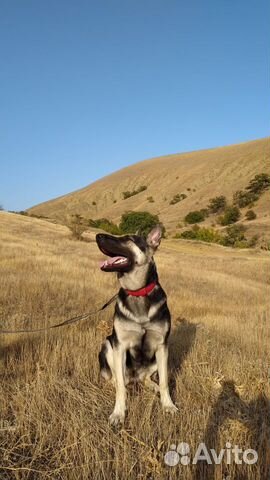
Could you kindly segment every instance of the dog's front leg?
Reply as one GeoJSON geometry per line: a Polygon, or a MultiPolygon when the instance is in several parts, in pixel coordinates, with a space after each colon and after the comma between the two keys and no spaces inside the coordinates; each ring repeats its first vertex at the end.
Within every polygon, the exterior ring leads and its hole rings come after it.
{"type": "Polygon", "coordinates": [[[164,344],[160,344],[156,352],[157,367],[158,371],[159,378],[160,396],[162,408],[167,412],[174,413],[178,410],[172,401],[169,391],[168,382],[168,347],[164,344]]]}
{"type": "Polygon", "coordinates": [[[124,422],[125,417],[126,405],[126,395],[125,380],[126,358],[126,351],[121,344],[113,347],[113,357],[115,378],[116,396],[114,411],[110,416],[109,420],[112,425],[116,425],[124,422]]]}

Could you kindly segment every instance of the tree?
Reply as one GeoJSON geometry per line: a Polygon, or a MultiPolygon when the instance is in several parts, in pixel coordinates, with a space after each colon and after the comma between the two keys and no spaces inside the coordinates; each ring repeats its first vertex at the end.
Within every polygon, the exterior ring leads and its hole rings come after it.
{"type": "Polygon", "coordinates": [[[257,216],[255,212],[253,211],[255,210],[249,210],[247,211],[245,216],[247,220],[252,221],[250,220],[256,219],[257,216]]]}
{"type": "Polygon", "coordinates": [[[238,207],[236,206],[228,206],[225,211],[223,216],[221,218],[220,216],[220,221],[221,225],[229,225],[234,223],[239,220],[240,216],[240,211],[238,207]]]}
{"type": "Polygon", "coordinates": [[[242,225],[232,225],[226,229],[226,235],[223,240],[223,245],[228,246],[237,247],[243,247],[248,246],[246,236],[245,238],[245,234],[246,228],[242,225]]]}
{"type": "Polygon", "coordinates": [[[184,219],[186,223],[190,224],[199,223],[203,221],[207,215],[207,210],[205,209],[203,209],[199,211],[192,211],[187,214],[184,219]]]}
{"type": "Polygon", "coordinates": [[[160,221],[158,216],[145,211],[139,212],[135,212],[131,211],[123,214],[119,226],[120,231],[125,234],[136,233],[143,235],[147,235],[153,227],[157,225],[157,224],[161,225],[163,232],[163,236],[165,232],[165,228],[160,221]]]}
{"type": "Polygon", "coordinates": [[[240,191],[236,191],[233,196],[233,204],[241,208],[243,208],[250,205],[257,200],[258,200],[259,196],[260,195],[253,193],[255,192],[246,191],[238,190],[240,191]]]}
{"type": "Polygon", "coordinates": [[[250,182],[246,189],[247,190],[253,193],[258,194],[262,193],[265,190],[270,188],[270,177],[267,173],[256,174],[255,176],[250,182]]]}
{"type": "Polygon", "coordinates": [[[217,213],[222,212],[225,208],[227,204],[227,201],[225,196],[221,195],[222,196],[213,197],[215,198],[210,199],[208,207],[210,213],[217,213]]]}

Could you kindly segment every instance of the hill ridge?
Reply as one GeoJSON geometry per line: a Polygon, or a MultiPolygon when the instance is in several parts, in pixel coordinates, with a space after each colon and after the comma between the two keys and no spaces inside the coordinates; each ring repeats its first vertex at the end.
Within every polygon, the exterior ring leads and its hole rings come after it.
{"type": "MultiPolygon", "coordinates": [[[[28,209],[29,214],[43,215],[56,220],[61,223],[66,223],[71,215],[78,213],[87,218],[98,218],[105,217],[116,222],[126,210],[145,210],[160,215],[161,220],[169,230],[173,231],[186,213],[192,210],[205,207],[209,199],[217,195],[224,194],[230,201],[234,192],[245,187],[255,174],[266,172],[270,169],[270,160],[269,137],[227,146],[159,156],[140,161],[109,174],[78,190],[45,202],[28,209]],[[147,189],[127,199],[123,199],[123,192],[139,189],[144,184],[147,189]],[[174,205],[169,204],[174,195],[182,193],[188,195],[186,199],[174,205]]],[[[268,214],[266,203],[268,199],[268,191],[258,203],[257,207],[261,217],[268,214]]]]}

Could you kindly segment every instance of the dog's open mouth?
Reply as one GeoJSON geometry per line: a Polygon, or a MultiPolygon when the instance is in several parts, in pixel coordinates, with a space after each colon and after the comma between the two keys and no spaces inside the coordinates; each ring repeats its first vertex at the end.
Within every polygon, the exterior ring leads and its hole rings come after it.
{"type": "Polygon", "coordinates": [[[125,267],[129,265],[130,262],[128,258],[123,256],[116,256],[108,258],[104,261],[101,262],[100,265],[101,270],[105,270],[116,269],[114,268],[120,269],[125,267]]]}
{"type": "Polygon", "coordinates": [[[99,248],[104,255],[108,258],[100,263],[100,267],[102,271],[116,272],[127,271],[132,263],[132,258],[131,254],[126,246],[122,244],[121,240],[116,237],[110,235],[104,234],[97,234],[96,239],[99,248]]]}
{"type": "Polygon", "coordinates": [[[108,258],[100,263],[100,266],[101,270],[106,271],[119,271],[125,268],[130,265],[131,262],[129,258],[123,255],[117,255],[118,252],[111,252],[100,246],[100,249],[108,258]]]}

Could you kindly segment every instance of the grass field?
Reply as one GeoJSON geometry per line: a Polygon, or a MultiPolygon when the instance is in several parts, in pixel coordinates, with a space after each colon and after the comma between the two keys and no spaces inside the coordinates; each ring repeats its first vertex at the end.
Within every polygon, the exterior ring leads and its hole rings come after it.
{"type": "MultiPolygon", "coordinates": [[[[189,242],[168,240],[163,242],[156,257],[161,282],[167,293],[173,320],[173,329],[170,342],[170,381],[172,394],[180,413],[174,417],[163,415],[157,396],[138,385],[128,389],[128,411],[124,428],[113,430],[107,422],[114,405],[114,390],[112,385],[100,382],[97,357],[102,340],[111,329],[113,306],[89,321],[41,334],[1,336],[0,367],[1,382],[0,399],[0,479],[35,479],[67,480],[112,479],[263,480],[269,479],[270,449],[269,371],[270,367],[269,296],[269,253],[253,250],[238,250],[189,242]],[[192,456],[201,441],[218,452],[229,442],[243,449],[253,448],[258,452],[258,462],[252,465],[221,462],[217,466],[208,464],[166,466],[164,456],[172,444],[177,445],[181,442],[188,442],[192,456]]],[[[98,262],[101,257],[93,238],[89,243],[72,240],[66,227],[35,219],[0,212],[0,328],[28,328],[47,325],[99,307],[116,292],[118,287],[116,277],[99,271],[98,262]]]]}

